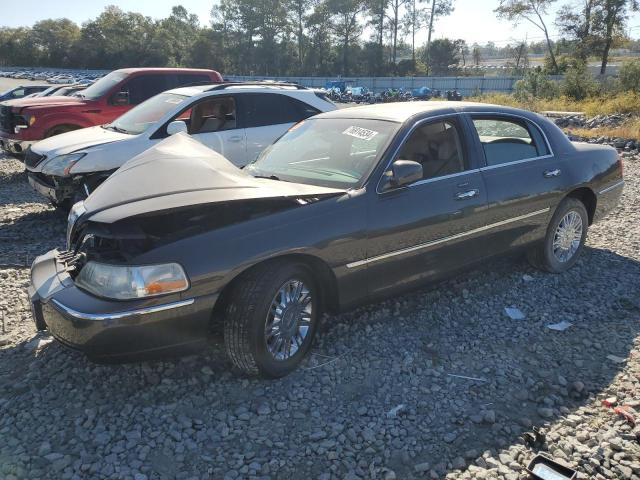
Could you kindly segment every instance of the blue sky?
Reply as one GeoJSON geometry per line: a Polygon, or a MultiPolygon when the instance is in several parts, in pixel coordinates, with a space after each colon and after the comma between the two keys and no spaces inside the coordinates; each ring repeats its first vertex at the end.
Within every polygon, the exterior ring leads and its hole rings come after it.
{"type": "MultiPolygon", "coordinates": [[[[114,4],[125,10],[136,11],[155,18],[168,16],[173,5],[182,4],[189,12],[197,14],[202,24],[208,24],[211,7],[216,2],[209,0],[139,0],[133,1],[111,0],[56,0],[55,2],[39,0],[21,0],[18,8],[4,8],[0,20],[0,25],[12,26],[29,25],[41,19],[67,17],[80,24],[85,20],[96,17],[107,5],[114,4]]],[[[524,39],[535,40],[541,39],[541,31],[523,24],[515,27],[507,22],[497,20],[493,12],[499,0],[455,0],[455,11],[451,16],[439,20],[436,26],[435,37],[463,38],[470,43],[476,42],[481,43],[491,40],[502,46],[511,41],[524,39]]],[[[634,38],[640,37],[640,14],[635,14],[630,20],[631,33],[634,38]]],[[[553,25],[554,15],[550,15],[549,24],[555,39],[558,35],[553,25]]],[[[419,39],[424,41],[424,32],[419,39]]],[[[558,5],[567,3],[559,0],[558,5]]]]}

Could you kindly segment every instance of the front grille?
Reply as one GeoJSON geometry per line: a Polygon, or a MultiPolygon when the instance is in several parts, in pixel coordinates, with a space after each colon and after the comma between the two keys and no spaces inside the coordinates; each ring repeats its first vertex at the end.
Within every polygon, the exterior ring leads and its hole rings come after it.
{"type": "Polygon", "coordinates": [[[25,166],[33,168],[40,164],[46,157],[45,155],[38,154],[32,151],[29,147],[25,153],[24,160],[25,166]]]}
{"type": "Polygon", "coordinates": [[[15,119],[10,106],[0,106],[0,130],[7,133],[14,133],[15,123],[15,119]]]}

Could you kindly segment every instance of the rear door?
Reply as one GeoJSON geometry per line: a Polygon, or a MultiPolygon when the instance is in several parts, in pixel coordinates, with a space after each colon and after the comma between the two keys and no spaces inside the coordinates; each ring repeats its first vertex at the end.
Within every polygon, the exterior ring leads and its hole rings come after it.
{"type": "Polygon", "coordinates": [[[491,249],[490,254],[526,244],[543,236],[553,209],[561,197],[563,189],[563,176],[564,165],[553,153],[550,145],[540,128],[527,119],[506,115],[472,115],[470,117],[486,164],[480,169],[487,187],[488,203],[487,222],[495,226],[490,230],[491,240],[483,245],[491,249]]]}
{"type": "Polygon", "coordinates": [[[372,296],[384,295],[430,278],[442,276],[451,270],[476,260],[479,252],[474,244],[479,230],[485,225],[486,189],[477,164],[478,160],[468,142],[469,134],[468,127],[460,116],[453,116],[423,121],[409,135],[392,159],[413,160],[423,165],[423,179],[406,187],[372,193],[368,216],[369,236],[366,261],[350,265],[352,269],[366,266],[369,289],[372,296]]]}
{"type": "Polygon", "coordinates": [[[266,93],[245,93],[239,95],[241,112],[246,130],[247,147],[247,158],[248,162],[254,161],[262,151],[276,140],[292,126],[300,121],[319,113],[317,109],[297,99],[277,93],[264,92],[266,93]]]}

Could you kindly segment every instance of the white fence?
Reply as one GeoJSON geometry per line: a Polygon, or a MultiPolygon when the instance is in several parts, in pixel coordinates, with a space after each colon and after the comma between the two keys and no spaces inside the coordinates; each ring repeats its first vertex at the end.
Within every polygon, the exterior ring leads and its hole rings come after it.
{"type": "MultiPolygon", "coordinates": [[[[224,77],[231,81],[248,81],[271,80],[287,82],[294,82],[309,87],[324,87],[329,81],[344,81],[349,85],[366,87],[377,93],[388,88],[396,88],[411,89],[424,86],[444,92],[448,90],[457,90],[465,96],[473,95],[477,93],[498,92],[511,93],[514,89],[515,82],[521,79],[521,76],[473,77],[345,77],[341,78],[333,77],[276,77],[254,76],[231,76],[224,77]]],[[[561,80],[563,76],[551,76],[555,80],[561,80]]]]}

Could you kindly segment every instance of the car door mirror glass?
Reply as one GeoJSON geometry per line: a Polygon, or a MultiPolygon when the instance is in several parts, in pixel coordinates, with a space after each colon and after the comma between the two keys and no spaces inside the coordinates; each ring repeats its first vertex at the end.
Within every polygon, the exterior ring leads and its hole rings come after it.
{"type": "Polygon", "coordinates": [[[167,135],[169,135],[170,136],[181,132],[188,133],[188,129],[186,124],[184,121],[180,120],[176,120],[169,123],[167,127],[167,135]]]}
{"type": "Polygon", "coordinates": [[[112,98],[112,104],[116,106],[130,105],[129,104],[129,93],[125,91],[120,91],[115,94],[112,98]]]}
{"type": "Polygon", "coordinates": [[[422,179],[423,175],[423,169],[421,164],[417,162],[409,160],[398,159],[391,164],[391,169],[384,175],[388,179],[387,181],[384,190],[406,186],[422,179]]]}

